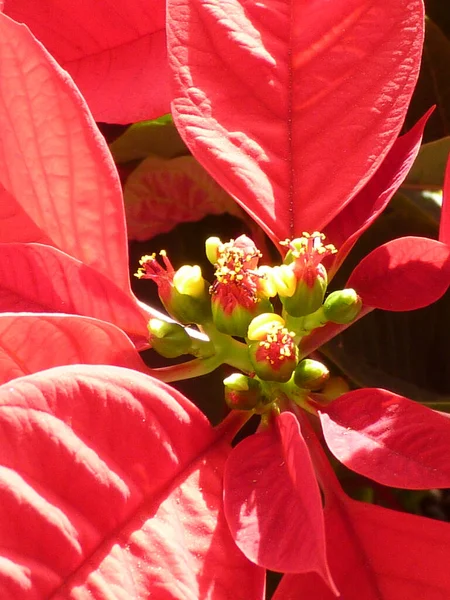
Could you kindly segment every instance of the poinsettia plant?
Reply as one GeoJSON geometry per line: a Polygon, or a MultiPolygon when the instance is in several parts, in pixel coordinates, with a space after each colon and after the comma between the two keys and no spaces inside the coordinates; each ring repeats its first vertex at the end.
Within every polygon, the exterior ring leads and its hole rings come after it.
{"type": "Polygon", "coordinates": [[[381,387],[352,389],[323,363],[321,346],[374,310],[407,311],[426,307],[441,298],[450,286],[450,169],[446,177],[439,239],[409,236],[385,243],[363,258],[340,290],[334,277],[359,238],[381,214],[405,178],[419,150],[429,112],[407,133],[399,135],[419,72],[424,20],[422,0],[336,0],[300,3],[175,0],[143,6],[140,2],[81,2],[55,10],[53,1],[5,0],[0,18],[0,524],[0,587],[2,599],[55,598],[264,599],[267,570],[283,573],[274,599],[440,599],[449,596],[450,525],[349,497],[339,481],[340,464],[376,486],[419,490],[450,487],[449,417],[381,387]],[[155,283],[166,313],[140,302],[131,291],[124,205],[120,180],[111,154],[93,119],[126,124],[163,115],[169,110],[191,156],[166,168],[164,161],[147,158],[130,178],[139,204],[143,188],[154,192],[144,207],[134,204],[133,237],[141,238],[208,211],[250,216],[252,235],[205,239],[205,253],[214,273],[209,281],[198,265],[174,265],[166,252],[144,255],[131,271],[155,283]],[[195,405],[168,383],[206,375],[224,364],[230,369],[221,395],[209,399],[229,408],[226,417],[215,428],[195,405]],[[169,361],[165,368],[148,367],[138,352],[150,347],[169,361]],[[161,200],[169,191],[190,198],[181,206],[161,200]]]}

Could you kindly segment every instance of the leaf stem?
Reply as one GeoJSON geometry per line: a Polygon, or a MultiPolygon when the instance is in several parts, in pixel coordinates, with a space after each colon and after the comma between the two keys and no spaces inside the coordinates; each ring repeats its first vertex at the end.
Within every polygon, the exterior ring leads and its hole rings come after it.
{"type": "Polygon", "coordinates": [[[223,363],[217,355],[216,355],[209,358],[203,359],[196,359],[178,364],[160,368],[147,370],[148,374],[162,381],[167,383],[198,377],[210,373],[223,363]]]}
{"type": "Polygon", "coordinates": [[[254,371],[249,357],[247,345],[237,340],[226,334],[219,332],[212,323],[202,325],[202,329],[209,339],[214,345],[216,352],[215,357],[220,360],[220,364],[226,364],[238,369],[248,374],[254,371]]]}
{"type": "Polygon", "coordinates": [[[232,410],[225,418],[220,424],[215,427],[216,432],[223,437],[231,442],[234,437],[247,421],[255,414],[251,411],[244,411],[232,410]]]}
{"type": "Polygon", "coordinates": [[[342,496],[342,489],[339,481],[327,457],[307,414],[295,405],[290,408],[297,417],[300,424],[302,433],[309,450],[310,454],[316,473],[317,478],[325,496],[326,502],[331,503],[337,497],[342,496]]]}

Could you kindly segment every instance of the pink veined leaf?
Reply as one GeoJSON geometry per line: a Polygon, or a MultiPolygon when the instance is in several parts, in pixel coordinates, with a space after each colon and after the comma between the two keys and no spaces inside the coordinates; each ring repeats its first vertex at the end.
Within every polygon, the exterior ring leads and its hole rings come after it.
{"type": "Polygon", "coordinates": [[[393,240],[375,249],[360,262],[354,270],[347,282],[346,287],[356,289],[366,306],[385,310],[396,311],[413,310],[424,307],[438,300],[446,291],[450,284],[450,246],[437,241],[426,238],[408,236],[393,240]]]}
{"type": "Polygon", "coordinates": [[[322,0],[301,0],[292,4],[271,0],[244,4],[238,0],[229,0],[225,3],[210,3],[197,0],[170,0],[168,4],[168,49],[174,84],[172,111],[176,125],[191,151],[222,187],[238,201],[275,241],[323,228],[367,182],[383,161],[399,132],[419,71],[423,26],[423,5],[421,0],[380,1],[364,0],[336,0],[328,2],[325,11],[322,0]]]}
{"type": "Polygon", "coordinates": [[[224,480],[224,500],[226,517],[232,534],[238,546],[251,561],[268,569],[284,572],[301,572],[316,571],[333,590],[335,586],[330,576],[326,559],[322,509],[320,493],[306,445],[301,435],[298,423],[293,414],[286,412],[277,417],[276,424],[245,439],[232,450],[225,469],[224,480]]]}
{"type": "Polygon", "coordinates": [[[89,0],[80,0],[69,4],[52,0],[5,0],[5,13],[17,21],[24,22],[55,58],[70,74],[86,100],[96,120],[114,123],[128,123],[158,117],[169,112],[170,97],[165,34],[165,3],[160,0],[145,2],[138,0],[104,0],[94,3],[89,0]]]}
{"type": "Polygon", "coordinates": [[[0,111],[0,180],[9,194],[10,208],[1,208],[2,228],[10,228],[7,240],[20,242],[29,241],[50,243],[106,275],[125,291],[129,289],[126,234],[121,186],[112,157],[83,99],[70,78],[25,28],[0,13],[0,80],[1,84],[0,111]]]}
{"type": "Polygon", "coordinates": [[[327,226],[324,232],[329,242],[333,243],[338,250],[337,254],[331,255],[329,263],[326,261],[329,280],[335,274],[356,242],[362,234],[384,210],[411,168],[420,148],[424,128],[433,109],[432,107],[409,132],[397,139],[379,168],[365,186],[327,226]]]}
{"type": "Polygon", "coordinates": [[[132,336],[148,337],[147,326],[148,318],[138,306],[134,297],[126,293],[103,275],[72,257],[50,246],[35,244],[8,243],[0,245],[0,312],[57,312],[84,315],[111,322],[132,336]]]}
{"type": "Polygon", "coordinates": [[[0,239],[2,243],[22,241],[23,242],[35,242],[49,245],[53,245],[52,241],[39,227],[9,192],[0,184],[0,239]]]}
{"type": "Polygon", "coordinates": [[[335,457],[350,469],[384,485],[409,489],[422,489],[450,487],[450,460],[447,450],[450,437],[450,421],[446,416],[387,390],[372,388],[366,388],[347,393],[337,399],[328,406],[320,409],[319,413],[325,439],[328,446],[335,457]]]}
{"type": "Polygon", "coordinates": [[[128,369],[84,365],[57,368],[16,380],[0,387],[0,520],[2,535],[0,558],[0,596],[6,600],[48,598],[63,600],[105,600],[117,594],[131,598],[153,597],[157,600],[196,600],[200,598],[262,600],[264,593],[264,572],[246,559],[233,543],[223,514],[222,495],[222,470],[230,448],[228,442],[214,431],[200,411],[179,393],[154,379],[128,369]]]}
{"type": "Polygon", "coordinates": [[[443,200],[441,216],[440,223],[439,240],[444,243],[450,246],[450,158],[446,168],[443,191],[443,200]]]}
{"type": "Polygon", "coordinates": [[[129,239],[146,240],[156,235],[169,231],[179,223],[199,220],[209,214],[221,214],[226,212],[242,218],[243,213],[233,200],[212,178],[192,156],[184,156],[171,159],[166,159],[150,156],[142,162],[129,176],[124,187],[124,197],[129,239]]]}
{"type": "MultiPolygon", "coordinates": [[[[324,510],[327,536],[327,546],[331,571],[341,594],[341,600],[447,600],[450,594],[450,581],[448,575],[448,566],[450,558],[450,525],[448,524],[355,501],[342,495],[339,502],[334,502],[324,510]]],[[[296,575],[284,576],[272,600],[297,600],[301,598],[319,600],[334,600],[334,596],[316,574],[296,575]]]]}
{"type": "Polygon", "coordinates": [[[73,315],[18,313],[1,313],[0,318],[0,385],[12,379],[54,367],[72,364],[109,364],[142,371],[148,370],[136,349],[124,332],[109,323],[91,318],[73,315]]]}

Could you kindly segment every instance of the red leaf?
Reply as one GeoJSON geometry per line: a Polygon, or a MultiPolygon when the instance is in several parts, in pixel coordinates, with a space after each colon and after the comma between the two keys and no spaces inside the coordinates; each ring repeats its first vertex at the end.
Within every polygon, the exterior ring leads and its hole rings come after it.
{"type": "Polygon", "coordinates": [[[166,51],[165,26],[165,4],[160,0],[145,2],[122,0],[104,0],[94,3],[90,0],[79,0],[69,4],[52,0],[6,0],[5,13],[18,21],[24,22],[55,58],[72,76],[86,99],[97,121],[125,123],[154,118],[169,112],[170,97],[166,51]]]}
{"type": "Polygon", "coordinates": [[[331,255],[327,268],[330,279],[338,269],[360,236],[383,211],[398,188],[408,173],[419,151],[424,128],[430,115],[434,111],[433,107],[409,132],[396,140],[380,167],[366,185],[326,227],[325,232],[329,242],[333,243],[338,250],[337,254],[331,255]]]}
{"type": "Polygon", "coordinates": [[[130,335],[147,337],[147,319],[139,308],[133,296],[124,292],[107,278],[88,266],[56,249],[46,245],[9,243],[0,245],[0,312],[59,312],[91,316],[104,321],[109,321],[122,329],[130,335]]]}
{"type": "Polygon", "coordinates": [[[49,245],[53,245],[52,241],[38,226],[9,192],[0,184],[0,239],[3,243],[20,241],[23,242],[36,242],[49,245]]]}
{"type": "Polygon", "coordinates": [[[230,196],[225,192],[219,186],[192,156],[183,156],[168,160],[154,156],[149,156],[128,176],[124,189],[124,193],[129,239],[146,240],[156,235],[169,231],[179,223],[199,220],[210,214],[222,214],[226,212],[242,218],[243,213],[230,196]]]}
{"type": "MultiPolygon", "coordinates": [[[[341,594],[341,600],[446,600],[450,595],[450,580],[448,574],[448,567],[450,559],[450,525],[443,523],[358,502],[343,497],[340,503],[336,502],[325,510],[328,555],[332,573],[341,594]]],[[[285,575],[272,600],[297,600],[301,598],[319,600],[334,600],[334,596],[316,574],[285,575]]]]}
{"type": "Polygon", "coordinates": [[[224,480],[224,497],[226,518],[237,545],[251,561],[271,570],[286,572],[298,572],[317,571],[332,588],[333,583],[329,575],[325,554],[322,508],[320,493],[306,445],[301,435],[298,423],[293,414],[286,412],[277,417],[276,424],[243,440],[231,453],[225,469],[224,480]]]}
{"type": "Polygon", "coordinates": [[[236,547],[229,533],[222,509],[222,470],[230,445],[215,434],[204,416],[179,393],[155,380],[130,370],[113,367],[78,366],[59,368],[16,380],[0,388],[0,497],[0,527],[3,535],[0,565],[0,596],[5,599],[68,598],[104,600],[118,594],[124,597],[183,600],[200,598],[258,600],[263,597],[263,571],[248,562],[236,547]]]}
{"type": "Polygon", "coordinates": [[[89,113],[85,102],[67,75],[35,40],[27,29],[0,14],[0,74],[1,86],[0,109],[0,179],[9,194],[11,205],[8,209],[2,208],[0,216],[9,220],[1,228],[10,227],[7,240],[22,241],[36,241],[50,243],[106,275],[124,290],[129,290],[126,235],[121,187],[114,164],[106,144],[89,113]]]}
{"type": "Polygon", "coordinates": [[[281,3],[274,0],[243,5],[239,0],[231,0],[225,4],[182,0],[169,0],[168,34],[169,62],[173,72],[175,97],[172,103],[172,111],[177,127],[192,152],[224,189],[230,193],[275,240],[323,228],[367,182],[384,159],[398,134],[418,75],[422,41],[423,5],[420,0],[381,1],[335,0],[324,7],[321,0],[304,0],[292,3],[281,3]]]}
{"type": "Polygon", "coordinates": [[[438,300],[446,291],[450,284],[450,247],[440,242],[426,238],[414,237],[403,237],[389,242],[375,249],[359,263],[352,273],[345,287],[355,288],[366,306],[385,310],[396,311],[413,310],[424,307],[438,300]]]}
{"type": "Polygon", "coordinates": [[[386,390],[367,388],[346,393],[326,407],[321,408],[319,413],[325,439],[329,448],[336,458],[349,468],[384,485],[409,489],[422,489],[450,487],[450,459],[448,453],[448,445],[450,437],[450,421],[446,416],[386,390]]]}
{"type": "Polygon", "coordinates": [[[15,378],[58,366],[73,364],[110,364],[145,371],[146,367],[129,338],[119,329],[109,323],[86,317],[71,315],[12,313],[2,313],[0,317],[0,385],[15,378]]]}
{"type": "Polygon", "coordinates": [[[439,240],[444,243],[450,246],[450,158],[446,168],[443,191],[443,200],[441,216],[440,223],[439,240]]]}

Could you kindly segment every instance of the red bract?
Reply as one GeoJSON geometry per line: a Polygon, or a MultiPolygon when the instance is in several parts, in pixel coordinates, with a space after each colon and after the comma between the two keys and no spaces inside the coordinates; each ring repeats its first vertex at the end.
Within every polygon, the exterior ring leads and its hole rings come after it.
{"type": "Polygon", "coordinates": [[[362,234],[384,210],[409,171],[420,148],[424,128],[433,109],[431,109],[410,131],[396,140],[379,168],[365,186],[352,199],[327,225],[324,231],[328,239],[334,244],[338,251],[327,263],[329,278],[334,275],[356,242],[362,234]]]}
{"type": "MultiPolygon", "coordinates": [[[[343,494],[324,510],[330,567],[343,600],[399,600],[404,598],[410,600],[445,600],[449,595],[448,574],[448,549],[450,542],[450,525],[354,501],[343,494]]],[[[317,600],[335,600],[335,596],[315,574],[289,575],[284,576],[272,600],[298,600],[303,597],[317,600]]]]}
{"type": "Polygon", "coordinates": [[[127,245],[121,188],[115,167],[106,145],[87,109],[86,104],[68,76],[36,41],[26,28],[0,14],[0,75],[2,92],[0,106],[0,228],[2,242],[0,252],[0,311],[62,312],[82,314],[113,322],[134,337],[146,336],[146,319],[130,289],[128,270],[127,245]]]}
{"type": "Polygon", "coordinates": [[[6,600],[46,598],[104,600],[112,594],[136,598],[152,597],[158,600],[196,600],[200,598],[258,600],[264,597],[264,572],[246,559],[234,544],[223,515],[221,473],[229,448],[230,433],[226,428],[215,432],[201,413],[179,393],[149,377],[130,370],[111,367],[76,366],[56,368],[46,372],[19,379],[0,387],[0,514],[2,555],[0,559],[0,596],[6,600]]]}
{"type": "Polygon", "coordinates": [[[323,518],[319,489],[306,445],[300,434],[299,426],[292,413],[283,413],[277,420],[276,425],[246,439],[236,447],[227,463],[224,479],[225,491],[224,495],[226,516],[237,544],[251,560],[269,569],[286,572],[301,572],[314,571],[321,575],[334,590],[333,582],[328,570],[325,547],[323,518]],[[273,544],[273,533],[277,530],[283,531],[281,539],[273,544]]]}
{"type": "Polygon", "coordinates": [[[168,3],[168,27],[169,61],[173,69],[175,97],[171,105],[176,124],[193,153],[214,177],[275,240],[298,236],[304,231],[322,230],[366,184],[387,155],[399,132],[419,70],[422,38],[423,6],[421,0],[383,1],[374,4],[368,0],[336,0],[324,7],[320,1],[302,1],[282,6],[273,1],[243,6],[238,0],[233,0],[224,5],[173,0],[168,3]]]}
{"type": "MultiPolygon", "coordinates": [[[[324,6],[315,0],[283,6],[276,2],[244,3],[234,0],[225,5],[169,0],[169,61],[172,67],[175,95],[172,105],[173,117],[187,145],[200,162],[278,244],[281,239],[301,236],[304,231],[327,230],[332,244],[343,247],[340,254],[328,260],[332,276],[363,231],[383,210],[405,176],[418,151],[427,115],[404,137],[397,139],[419,70],[423,14],[422,1],[380,2],[337,0],[324,6]]],[[[254,563],[281,571],[315,571],[330,585],[327,562],[324,558],[320,499],[311,477],[310,459],[296,432],[286,449],[283,426],[294,418],[281,413],[252,438],[241,442],[232,452],[226,468],[225,507],[230,528],[240,548],[254,563]],[[290,556],[287,539],[291,535],[303,545],[290,556]],[[305,479],[305,489],[299,483],[299,472],[305,479]],[[315,548],[315,560],[306,549],[315,548]],[[249,456],[247,465],[242,464],[244,455],[249,456]],[[293,456],[301,463],[293,467],[293,456]]],[[[369,390],[361,408],[370,423],[366,427],[349,419],[358,413],[357,398],[351,396],[322,413],[323,426],[335,455],[351,468],[385,483],[415,487],[449,486],[447,460],[438,461],[439,470],[430,471],[435,455],[419,470],[423,444],[413,444],[404,434],[416,416],[414,404],[388,393],[376,411],[377,392],[369,390]],[[395,415],[401,415],[400,435],[388,435],[395,415]],[[371,428],[378,434],[376,449],[370,436],[371,428]],[[386,469],[381,469],[382,455],[389,459],[386,469]],[[346,434],[345,423],[356,431],[346,434]],[[397,478],[392,473],[408,470],[397,478]],[[350,404],[353,412],[341,408],[350,404]]],[[[450,248],[445,242],[447,225],[441,242],[417,237],[394,240],[371,253],[356,267],[347,285],[355,288],[365,304],[361,316],[374,309],[408,310],[426,306],[442,296],[450,284],[450,248]]],[[[427,443],[442,448],[442,438],[450,435],[450,422],[425,408],[411,440],[426,421],[427,443]]],[[[304,356],[344,327],[331,324],[304,339],[300,347],[304,356]]],[[[300,409],[281,390],[274,402],[303,420],[300,409]]],[[[368,598],[383,597],[377,582],[368,598]]],[[[385,527],[388,532],[393,520],[386,512],[385,527]]],[[[400,577],[405,564],[398,560],[395,565],[400,577]]],[[[352,527],[341,514],[341,527],[352,527]]],[[[432,525],[429,536],[435,536],[438,528],[432,525]]],[[[375,512],[381,521],[384,513],[375,512]]]]}
{"type": "Polygon", "coordinates": [[[441,215],[439,237],[440,241],[450,246],[450,160],[447,164],[444,183],[442,211],[441,215]]]}
{"type": "MultiPolygon", "coordinates": [[[[331,277],[364,230],[379,215],[405,177],[419,149],[427,114],[409,133],[396,141],[419,70],[423,14],[422,1],[379,3],[337,0],[319,13],[319,4],[308,2],[282,12],[274,2],[245,11],[237,0],[227,4],[226,14],[214,6],[174,0],[169,3],[169,58],[174,75],[175,96],[172,107],[175,122],[194,155],[271,236],[274,242],[324,228],[340,253],[328,261],[331,277]],[[225,68],[226,77],[216,78],[210,76],[212,64],[216,70],[225,68]],[[247,73],[255,73],[256,81],[250,81],[247,73]],[[236,111],[237,97],[243,108],[236,111]],[[281,33],[291,30],[290,37],[281,33]]],[[[359,292],[367,309],[411,310],[440,299],[450,283],[450,249],[434,240],[411,239],[392,243],[374,251],[358,268],[347,284],[359,292]],[[388,274],[382,282],[376,274],[388,274]]]]}
{"type": "Polygon", "coordinates": [[[83,94],[96,120],[114,123],[125,123],[158,117],[169,112],[170,95],[166,51],[165,20],[165,4],[160,0],[145,2],[134,0],[105,0],[93,3],[89,0],[73,2],[46,0],[5,0],[4,12],[15,20],[26,24],[38,40],[42,42],[62,67],[68,71],[83,94]]]}
{"type": "Polygon", "coordinates": [[[450,424],[447,416],[424,407],[417,403],[382,389],[361,389],[343,395],[328,406],[319,409],[323,432],[328,446],[335,456],[350,469],[386,485],[410,489],[422,489],[450,487],[450,458],[447,452],[450,432],[450,424]]]}
{"type": "Polygon", "coordinates": [[[346,285],[355,288],[361,297],[366,307],[377,308],[394,311],[414,310],[431,304],[440,298],[446,291],[450,284],[450,247],[446,244],[426,238],[407,237],[394,240],[377,248],[362,260],[352,273],[346,285]]]}
{"type": "MultiPolygon", "coordinates": [[[[338,527],[335,540],[328,538],[335,535],[327,532],[327,556],[324,552],[322,505],[314,479],[314,469],[318,475],[322,489],[326,491],[335,478],[329,467],[325,469],[318,464],[315,435],[298,408],[292,405],[293,414],[286,412],[274,419],[269,428],[242,442],[232,451],[225,470],[225,513],[233,536],[244,554],[256,564],[287,573],[317,572],[329,588],[344,592],[335,576],[341,577],[346,564],[349,569],[355,560],[354,551],[337,552],[336,544],[342,535],[348,536],[352,545],[359,545],[358,536],[362,534],[369,554],[384,546],[389,536],[403,536],[402,544],[405,553],[414,518],[404,517],[405,533],[391,531],[394,518],[377,508],[373,511],[381,526],[376,543],[370,540],[370,519],[365,533],[356,533],[351,522],[354,515],[345,516],[342,506],[337,512],[325,509],[325,528],[338,527]],[[295,420],[294,414],[302,421],[302,429],[309,448],[304,443],[295,420]]],[[[336,457],[351,469],[382,484],[410,489],[424,489],[450,486],[450,461],[445,451],[450,434],[450,422],[447,417],[385,390],[366,389],[346,394],[319,412],[326,442],[336,457]]],[[[420,526],[432,549],[440,546],[439,527],[423,519],[420,526]]],[[[392,565],[394,579],[400,577],[409,559],[405,558],[392,565]]],[[[426,563],[414,564],[417,577],[431,581],[426,575],[426,563]]],[[[323,584],[319,584],[325,600],[334,596],[323,584]]],[[[369,555],[369,568],[382,571],[383,560],[374,566],[369,555]]],[[[302,589],[302,578],[296,578],[294,589],[302,589]]],[[[306,582],[317,582],[317,578],[308,575],[306,582]]],[[[365,568],[358,577],[367,577],[365,568]]],[[[418,598],[417,589],[411,598],[418,598]]],[[[394,593],[385,598],[397,598],[394,593]]]]}
{"type": "Polygon", "coordinates": [[[0,384],[18,377],[53,367],[71,364],[109,364],[146,371],[146,367],[130,340],[120,329],[109,323],[86,317],[71,315],[20,313],[1,313],[0,318],[0,384]]]}
{"type": "MultiPolygon", "coordinates": [[[[316,471],[321,481],[325,499],[325,524],[328,558],[329,564],[342,598],[346,600],[396,600],[402,598],[413,600],[444,600],[449,595],[448,564],[448,551],[450,536],[450,525],[358,502],[349,498],[342,492],[340,485],[310,427],[304,422],[306,437],[316,471]]],[[[314,573],[302,575],[285,575],[274,596],[274,600],[296,600],[303,597],[318,600],[333,600],[334,596],[326,586],[314,573]]]]}

